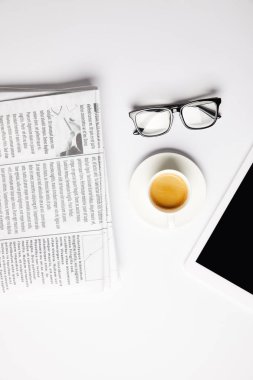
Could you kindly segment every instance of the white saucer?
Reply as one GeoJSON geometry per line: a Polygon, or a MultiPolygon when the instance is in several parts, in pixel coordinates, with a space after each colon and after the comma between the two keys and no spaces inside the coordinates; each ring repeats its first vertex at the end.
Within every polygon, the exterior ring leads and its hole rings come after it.
{"type": "Polygon", "coordinates": [[[168,223],[168,215],[158,210],[150,204],[148,193],[148,185],[153,175],[159,171],[167,169],[173,169],[182,172],[187,178],[190,184],[191,192],[191,196],[186,206],[175,214],[174,219],[173,226],[178,227],[192,220],[196,215],[205,201],[206,195],[206,183],[203,174],[195,163],[188,158],[180,154],[167,152],[169,153],[160,153],[152,156],[143,161],[136,169],[133,174],[130,183],[130,200],[139,216],[147,222],[160,228],[170,228],[172,223],[168,223]]]}

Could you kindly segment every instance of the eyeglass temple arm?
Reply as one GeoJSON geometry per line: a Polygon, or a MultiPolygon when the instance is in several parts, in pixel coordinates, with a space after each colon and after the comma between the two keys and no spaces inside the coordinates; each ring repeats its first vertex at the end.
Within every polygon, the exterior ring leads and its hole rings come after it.
{"type": "MultiPolygon", "coordinates": [[[[134,120],[134,113],[136,112],[131,112],[130,111],[129,116],[132,120],[133,122],[134,120]]],[[[135,130],[133,132],[134,135],[139,135],[140,134],[138,130],[137,129],[136,127],[135,130]]]]}
{"type": "MultiPolygon", "coordinates": [[[[200,105],[196,106],[209,116],[213,119],[215,119],[216,115],[216,112],[213,112],[205,107],[200,105]]],[[[217,118],[221,118],[221,114],[220,116],[218,112],[217,117],[217,118]]]]}

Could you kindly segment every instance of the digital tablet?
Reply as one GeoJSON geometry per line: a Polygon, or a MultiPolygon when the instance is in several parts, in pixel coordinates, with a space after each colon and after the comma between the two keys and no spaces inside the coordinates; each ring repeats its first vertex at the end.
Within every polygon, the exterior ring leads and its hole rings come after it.
{"type": "Polygon", "coordinates": [[[253,146],[246,156],[242,164],[236,173],[225,194],[215,210],[199,238],[185,264],[186,269],[197,277],[212,285],[217,289],[236,300],[253,308],[253,146]]]}

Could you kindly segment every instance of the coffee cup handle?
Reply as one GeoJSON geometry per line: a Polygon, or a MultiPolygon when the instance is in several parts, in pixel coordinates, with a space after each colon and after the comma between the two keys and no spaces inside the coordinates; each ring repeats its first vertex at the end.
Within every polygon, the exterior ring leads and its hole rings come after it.
{"type": "Polygon", "coordinates": [[[173,215],[167,215],[167,227],[171,229],[174,229],[175,227],[175,216],[173,215]]]}

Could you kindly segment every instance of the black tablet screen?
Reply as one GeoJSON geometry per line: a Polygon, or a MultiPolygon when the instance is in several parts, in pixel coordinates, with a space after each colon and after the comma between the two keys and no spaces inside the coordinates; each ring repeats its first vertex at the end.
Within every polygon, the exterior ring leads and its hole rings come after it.
{"type": "Polygon", "coordinates": [[[253,164],[251,166],[220,220],[199,256],[196,262],[226,279],[247,291],[253,294],[253,164]]]}

